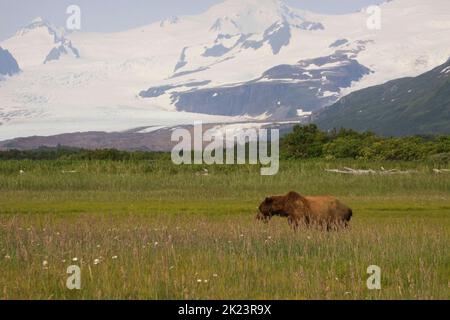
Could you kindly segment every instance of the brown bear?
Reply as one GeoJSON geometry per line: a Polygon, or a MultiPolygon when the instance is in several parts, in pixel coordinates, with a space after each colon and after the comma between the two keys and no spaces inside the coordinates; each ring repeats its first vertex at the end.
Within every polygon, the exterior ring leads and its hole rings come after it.
{"type": "Polygon", "coordinates": [[[317,226],[326,228],[328,230],[341,227],[347,227],[353,213],[351,209],[334,197],[328,196],[304,197],[295,192],[289,192],[288,195],[267,197],[259,207],[259,212],[256,218],[267,223],[273,216],[287,217],[289,225],[296,230],[301,223],[307,226],[317,226]]]}

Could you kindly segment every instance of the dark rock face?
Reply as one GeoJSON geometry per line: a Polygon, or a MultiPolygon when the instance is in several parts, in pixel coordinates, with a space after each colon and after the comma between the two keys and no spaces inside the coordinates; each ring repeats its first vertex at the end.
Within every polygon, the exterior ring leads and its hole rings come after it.
{"type": "Polygon", "coordinates": [[[7,76],[5,75],[11,76],[15,74],[20,72],[20,69],[18,64],[16,60],[8,50],[3,50],[0,46],[0,75],[2,75],[7,76]]]}
{"type": "Polygon", "coordinates": [[[264,36],[263,42],[267,41],[271,46],[273,54],[278,54],[283,46],[288,46],[291,38],[291,33],[289,24],[285,22],[281,23],[276,23],[269,28],[265,31],[264,36]]]}
{"type": "Polygon", "coordinates": [[[151,98],[158,97],[164,94],[169,90],[177,88],[177,86],[171,85],[166,85],[164,86],[154,87],[147,89],[149,90],[141,91],[139,95],[144,98],[151,98]]]}
{"type": "Polygon", "coordinates": [[[246,49],[251,48],[256,50],[260,48],[264,45],[264,42],[262,41],[250,40],[248,40],[243,43],[242,48],[246,49]]]}
{"type": "Polygon", "coordinates": [[[231,49],[227,48],[221,44],[219,44],[209,48],[208,47],[202,55],[205,57],[219,57],[229,52],[230,50],[231,49]]]}
{"type": "Polygon", "coordinates": [[[320,80],[322,91],[338,92],[342,88],[349,87],[353,81],[358,81],[365,75],[370,73],[371,71],[356,60],[349,57],[346,51],[338,51],[332,55],[308,60],[304,60],[295,65],[281,65],[268,70],[263,74],[263,78],[272,79],[284,79],[299,80],[306,81],[307,86],[314,85],[320,80]]]}
{"type": "Polygon", "coordinates": [[[273,54],[275,55],[279,53],[283,47],[289,45],[291,37],[291,26],[285,21],[283,22],[276,22],[271,26],[264,32],[263,39],[259,41],[253,40],[248,40],[244,41],[241,47],[245,49],[252,48],[256,50],[262,47],[266,43],[270,44],[273,54]]]}
{"type": "Polygon", "coordinates": [[[192,74],[194,74],[209,69],[209,67],[199,67],[199,68],[192,70],[182,71],[175,73],[171,76],[171,79],[187,75],[192,74]]]}
{"type": "Polygon", "coordinates": [[[209,48],[206,48],[202,56],[207,57],[220,57],[226,54],[234,49],[239,45],[243,43],[247,40],[250,35],[243,35],[245,34],[235,35],[239,37],[234,44],[230,47],[226,47],[220,43],[219,44],[220,40],[225,39],[231,39],[232,37],[231,35],[219,34],[216,39],[215,41],[215,45],[209,48]]]}
{"type": "Polygon", "coordinates": [[[301,107],[301,102],[298,101],[298,97],[302,97],[304,103],[308,103],[312,108],[320,106],[320,102],[316,99],[315,92],[310,90],[306,87],[276,81],[274,82],[251,82],[233,87],[196,90],[182,93],[174,93],[171,97],[175,100],[179,99],[176,104],[178,110],[199,113],[234,116],[235,115],[248,115],[255,116],[267,112],[275,118],[290,118],[296,116],[296,109],[301,107]]]}
{"type": "Polygon", "coordinates": [[[296,27],[305,30],[324,30],[325,28],[322,23],[312,22],[305,21],[299,25],[294,26],[296,27]]]}
{"type": "Polygon", "coordinates": [[[51,61],[55,61],[60,59],[60,57],[69,53],[69,51],[72,53],[75,58],[79,58],[80,57],[79,52],[75,47],[73,47],[71,42],[66,40],[61,40],[63,41],[59,46],[55,47],[50,51],[45,60],[44,63],[45,64],[51,61]]]}
{"type": "Polygon", "coordinates": [[[329,46],[331,48],[339,47],[343,45],[348,43],[349,41],[346,39],[338,39],[329,46]]]}
{"type": "Polygon", "coordinates": [[[191,112],[230,116],[243,115],[257,116],[266,113],[271,115],[273,119],[279,119],[295,117],[298,109],[305,111],[312,111],[331,104],[335,102],[341,89],[350,86],[352,82],[360,80],[364,76],[372,71],[361,64],[356,60],[349,57],[348,52],[337,51],[334,55],[301,61],[295,65],[280,65],[266,71],[259,79],[235,86],[203,89],[172,93],[172,100],[176,102],[176,106],[178,110],[191,112]]]}
{"type": "Polygon", "coordinates": [[[186,51],[188,48],[186,47],[182,50],[179,60],[176,65],[174,71],[175,72],[179,69],[183,68],[187,63],[186,58],[186,51]]]}
{"type": "Polygon", "coordinates": [[[63,45],[53,48],[47,56],[44,62],[44,64],[51,61],[58,60],[61,56],[62,55],[67,54],[67,52],[63,45]]]}
{"type": "Polygon", "coordinates": [[[228,17],[223,17],[225,18],[218,18],[211,27],[210,30],[211,31],[221,31],[224,25],[229,24],[233,25],[238,31],[239,29],[239,25],[232,19],[228,17]]]}

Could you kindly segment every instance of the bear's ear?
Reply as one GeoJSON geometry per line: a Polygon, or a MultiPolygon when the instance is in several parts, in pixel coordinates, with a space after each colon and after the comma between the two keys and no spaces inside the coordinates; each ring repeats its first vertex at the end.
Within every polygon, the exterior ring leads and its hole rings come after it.
{"type": "Polygon", "coordinates": [[[302,198],[300,194],[296,192],[292,191],[287,194],[289,195],[287,195],[290,200],[297,200],[302,198]]]}
{"type": "Polygon", "coordinates": [[[265,203],[267,204],[271,204],[273,201],[274,200],[270,197],[266,197],[265,199],[265,203]]]}

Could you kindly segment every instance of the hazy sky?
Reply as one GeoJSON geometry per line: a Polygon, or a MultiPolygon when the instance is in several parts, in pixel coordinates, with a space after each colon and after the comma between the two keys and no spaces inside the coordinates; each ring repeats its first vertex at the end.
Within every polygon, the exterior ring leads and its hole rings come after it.
{"type": "MultiPolygon", "coordinates": [[[[66,9],[69,5],[75,4],[81,7],[82,13],[82,31],[88,31],[107,32],[124,30],[144,25],[176,15],[188,15],[201,13],[211,6],[223,0],[0,0],[0,41],[12,35],[21,27],[28,24],[32,20],[39,16],[57,26],[64,26],[67,18],[66,9]]],[[[284,0],[289,6],[324,13],[340,14],[354,11],[370,4],[380,2],[380,0],[284,0]]]]}

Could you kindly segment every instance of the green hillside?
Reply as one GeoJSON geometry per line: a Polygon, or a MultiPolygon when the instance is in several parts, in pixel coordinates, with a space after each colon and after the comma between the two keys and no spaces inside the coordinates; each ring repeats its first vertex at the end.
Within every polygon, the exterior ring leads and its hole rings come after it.
{"type": "Polygon", "coordinates": [[[444,64],[426,73],[414,78],[404,78],[391,81],[382,85],[368,88],[355,92],[343,98],[332,106],[328,107],[317,114],[314,121],[322,129],[327,130],[344,127],[360,131],[370,131],[387,136],[422,135],[450,133],[450,60],[444,64]]]}

